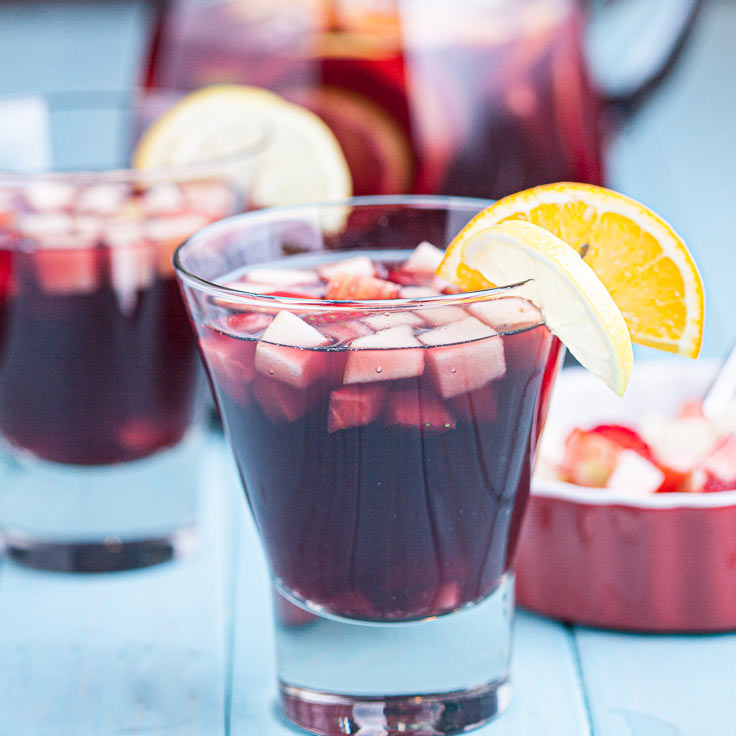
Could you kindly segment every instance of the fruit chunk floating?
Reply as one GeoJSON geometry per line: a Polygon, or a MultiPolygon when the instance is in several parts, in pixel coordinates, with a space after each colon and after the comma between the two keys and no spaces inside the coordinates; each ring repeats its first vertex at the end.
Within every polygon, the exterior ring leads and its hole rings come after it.
{"type": "Polygon", "coordinates": [[[564,439],[564,444],[555,452],[551,450],[551,443],[543,447],[545,454],[543,467],[558,480],[598,489],[611,489],[637,495],[670,492],[704,493],[736,489],[736,401],[715,420],[706,419],[699,402],[686,402],[676,417],[657,415],[645,416],[637,426],[614,424],[598,425],[587,429],[578,427],[572,429],[564,439]]]}

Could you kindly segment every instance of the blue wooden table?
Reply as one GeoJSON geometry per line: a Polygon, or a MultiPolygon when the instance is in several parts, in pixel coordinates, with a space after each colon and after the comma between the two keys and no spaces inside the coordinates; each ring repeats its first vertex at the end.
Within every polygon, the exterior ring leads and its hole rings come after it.
{"type": "MultiPolygon", "coordinates": [[[[34,572],[0,560],[0,736],[107,736],[115,733],[148,736],[285,736],[296,733],[274,711],[274,671],[267,576],[230,457],[220,438],[209,437],[201,462],[201,512],[198,550],[181,562],[142,572],[81,577],[34,572]]],[[[678,636],[627,635],[566,626],[520,611],[515,622],[512,705],[506,715],[478,732],[484,736],[717,736],[736,733],[736,635],[678,636]]],[[[732,283],[736,268],[736,249],[732,248],[736,160],[733,126],[736,115],[735,80],[736,2],[709,2],[695,39],[674,79],[612,145],[609,166],[611,184],[646,201],[671,219],[688,239],[703,270],[709,295],[706,354],[719,355],[736,335],[732,323],[732,283]]],[[[0,5],[0,92],[69,88],[122,89],[135,79],[148,27],[148,3],[142,0],[19,3],[7,0],[0,5]]]]}

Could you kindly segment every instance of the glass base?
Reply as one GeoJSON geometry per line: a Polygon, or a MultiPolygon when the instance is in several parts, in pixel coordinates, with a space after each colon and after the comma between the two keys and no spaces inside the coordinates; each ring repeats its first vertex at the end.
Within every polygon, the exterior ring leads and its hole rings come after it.
{"type": "Polygon", "coordinates": [[[463,691],[422,696],[367,698],[348,697],[297,688],[281,683],[280,693],[281,707],[290,720],[308,732],[322,736],[342,736],[346,734],[365,736],[386,736],[395,734],[420,736],[446,736],[463,733],[479,727],[504,711],[510,702],[511,692],[509,680],[505,679],[463,691]]]}
{"type": "Polygon", "coordinates": [[[199,466],[202,438],[200,432],[193,432],[178,445],[141,460],[105,466],[73,466],[20,456],[0,474],[0,535],[9,557],[24,565],[44,570],[64,572],[114,572],[148,567],[173,560],[187,553],[195,544],[199,466]]]}
{"type": "Polygon", "coordinates": [[[477,728],[502,712],[510,702],[509,668],[513,590],[513,576],[505,576],[491,595],[479,603],[439,617],[414,622],[380,623],[325,617],[313,610],[307,614],[281,596],[277,603],[276,641],[282,709],[288,718],[306,731],[323,736],[340,736],[344,734],[440,736],[458,734],[477,728]]]}
{"type": "Polygon", "coordinates": [[[119,537],[109,537],[101,542],[68,543],[36,541],[11,532],[4,533],[4,550],[8,557],[25,566],[45,571],[82,573],[117,572],[149,567],[169,562],[187,555],[196,544],[196,532],[193,526],[164,537],[123,542],[119,537]]]}

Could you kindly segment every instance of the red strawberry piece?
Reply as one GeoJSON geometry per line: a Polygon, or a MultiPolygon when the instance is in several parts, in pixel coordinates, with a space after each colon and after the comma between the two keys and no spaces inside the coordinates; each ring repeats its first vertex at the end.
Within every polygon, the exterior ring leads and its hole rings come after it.
{"type": "Polygon", "coordinates": [[[523,329],[543,323],[543,317],[539,309],[528,300],[517,297],[501,297],[471,304],[467,306],[467,311],[480,320],[500,332],[523,329]]]}
{"type": "Polygon", "coordinates": [[[478,389],[454,396],[450,401],[456,416],[464,421],[478,423],[494,422],[497,417],[497,402],[494,389],[490,384],[478,389]]]}
{"type": "Polygon", "coordinates": [[[433,274],[439,266],[442,260],[444,252],[427,241],[422,241],[414,250],[402,267],[404,271],[411,273],[433,274]]]}
{"type": "Polygon", "coordinates": [[[232,314],[227,316],[226,323],[229,330],[237,334],[256,337],[260,335],[268,326],[274,318],[273,314],[261,312],[240,312],[242,313],[232,314]]]}
{"type": "Polygon", "coordinates": [[[703,463],[703,469],[706,473],[706,479],[703,491],[710,492],[736,489],[736,434],[731,434],[723,438],[710,453],[703,463]]]}
{"type": "Polygon", "coordinates": [[[329,282],[334,278],[345,276],[367,276],[371,277],[376,275],[374,263],[369,257],[364,255],[344,259],[321,265],[318,269],[319,276],[325,281],[329,282]]]}
{"type": "Polygon", "coordinates": [[[266,415],[275,422],[292,422],[302,417],[313,404],[316,397],[314,392],[308,390],[295,388],[284,383],[259,374],[254,379],[251,385],[254,396],[266,415]]]}
{"type": "Polygon", "coordinates": [[[256,370],[262,374],[299,388],[305,387],[319,379],[322,374],[325,358],[324,351],[314,349],[330,343],[330,339],[300,318],[288,311],[282,310],[267,327],[257,345],[255,360],[256,370]]]}
{"type": "Polygon", "coordinates": [[[477,389],[504,375],[506,370],[504,356],[503,339],[493,329],[471,316],[465,319],[439,327],[419,335],[419,340],[431,348],[426,351],[426,358],[435,387],[444,399],[477,389]]]}
{"type": "Polygon", "coordinates": [[[387,410],[387,424],[417,428],[427,430],[441,431],[455,428],[456,420],[443,403],[435,394],[427,390],[397,389],[390,392],[387,410]]]}
{"type": "Polygon", "coordinates": [[[565,442],[565,453],[560,466],[561,479],[578,485],[599,488],[605,487],[616,466],[622,448],[616,443],[602,435],[576,428],[571,431],[565,442]]]}
{"type": "Polygon", "coordinates": [[[328,412],[328,433],[348,428],[366,425],[376,420],[381,413],[386,395],[386,387],[381,385],[360,384],[344,386],[330,393],[328,412]]]}
{"type": "Polygon", "coordinates": [[[607,425],[599,425],[590,430],[592,432],[608,438],[623,448],[632,450],[638,453],[643,457],[651,461],[654,457],[652,450],[646,441],[641,437],[637,431],[630,427],[623,425],[609,424],[607,425]]]}
{"type": "Polygon", "coordinates": [[[244,340],[215,333],[201,337],[200,347],[205,363],[210,371],[213,383],[242,404],[248,405],[250,395],[250,390],[248,384],[253,381],[256,372],[254,364],[256,347],[256,340],[244,340]]]}
{"type": "Polygon", "coordinates": [[[369,276],[356,276],[344,273],[333,278],[328,282],[325,298],[329,300],[353,300],[376,299],[393,299],[398,297],[400,288],[398,284],[369,276]]]}
{"type": "Polygon", "coordinates": [[[419,341],[414,335],[412,328],[407,325],[401,325],[353,340],[347,353],[344,380],[345,384],[366,383],[418,376],[424,372],[424,352],[419,341]]]}

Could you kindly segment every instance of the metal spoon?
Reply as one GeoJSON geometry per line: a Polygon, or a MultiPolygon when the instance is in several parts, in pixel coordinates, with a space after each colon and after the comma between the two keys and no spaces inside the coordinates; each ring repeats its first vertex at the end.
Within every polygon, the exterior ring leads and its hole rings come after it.
{"type": "Polygon", "coordinates": [[[720,367],[703,400],[702,409],[705,416],[712,420],[722,414],[736,393],[736,343],[720,367]]]}

